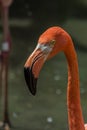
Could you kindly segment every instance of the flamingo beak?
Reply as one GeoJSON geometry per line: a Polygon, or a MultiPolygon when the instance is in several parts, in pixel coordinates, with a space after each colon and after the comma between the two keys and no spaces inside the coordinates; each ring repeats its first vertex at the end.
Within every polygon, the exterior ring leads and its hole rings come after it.
{"type": "Polygon", "coordinates": [[[28,88],[32,94],[33,95],[37,94],[36,93],[36,90],[37,80],[41,69],[46,59],[46,54],[44,54],[43,50],[39,49],[35,49],[34,51],[29,57],[26,62],[24,66],[24,74],[26,83],[28,87],[28,88]]]}

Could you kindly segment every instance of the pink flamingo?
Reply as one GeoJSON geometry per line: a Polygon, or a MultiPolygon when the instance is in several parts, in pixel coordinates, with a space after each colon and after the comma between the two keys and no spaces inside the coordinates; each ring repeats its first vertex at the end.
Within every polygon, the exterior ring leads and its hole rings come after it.
{"type": "Polygon", "coordinates": [[[68,33],[61,28],[59,27],[52,27],[48,29],[47,29],[40,37],[38,41],[38,45],[36,47],[34,51],[29,57],[24,66],[24,69],[25,79],[29,89],[34,96],[36,93],[36,87],[37,79],[39,75],[39,73],[45,61],[51,58],[61,51],[63,51],[66,57],[68,64],[68,79],[67,96],[67,104],[68,114],[69,130],[87,130],[87,124],[84,125],[84,121],[83,118],[81,105],[80,101],[80,97],[79,80],[78,64],[76,52],[74,47],[73,42],[71,38],[68,33]]]}
{"type": "Polygon", "coordinates": [[[11,5],[12,1],[13,0],[0,0],[1,12],[3,27],[3,34],[4,38],[3,36],[4,42],[2,44],[2,49],[1,53],[0,57],[1,55],[1,59],[0,64],[1,62],[0,71],[1,73],[0,78],[2,79],[0,79],[2,83],[0,84],[3,88],[4,86],[4,96],[3,94],[4,98],[4,116],[3,123],[1,123],[2,125],[0,126],[2,126],[7,129],[7,128],[9,129],[11,125],[9,118],[8,109],[8,72],[9,56],[11,48],[11,37],[9,29],[8,19],[9,11],[9,6],[11,5]]]}

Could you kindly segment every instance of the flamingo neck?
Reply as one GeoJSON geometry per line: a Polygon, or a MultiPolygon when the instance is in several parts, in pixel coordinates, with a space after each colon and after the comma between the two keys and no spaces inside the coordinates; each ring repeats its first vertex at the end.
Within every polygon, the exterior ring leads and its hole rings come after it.
{"type": "Polygon", "coordinates": [[[78,64],[77,57],[73,44],[71,44],[70,49],[69,47],[67,52],[65,52],[65,53],[68,63],[68,80],[67,95],[67,100],[68,114],[69,126],[69,130],[85,130],[84,125],[84,123],[82,113],[80,99],[80,94],[79,81],[79,77],[78,64]]]}
{"type": "Polygon", "coordinates": [[[2,7],[2,21],[3,19],[2,23],[3,21],[3,27],[4,35],[4,39],[6,42],[9,34],[9,30],[8,17],[9,10],[8,7],[2,7]]]}

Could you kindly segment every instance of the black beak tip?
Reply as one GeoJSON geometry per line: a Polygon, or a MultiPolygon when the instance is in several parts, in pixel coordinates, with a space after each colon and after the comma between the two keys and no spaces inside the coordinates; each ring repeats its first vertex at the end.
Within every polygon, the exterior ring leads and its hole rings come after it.
{"type": "Polygon", "coordinates": [[[28,88],[32,94],[33,95],[35,96],[36,94],[36,88],[37,82],[37,78],[35,78],[33,74],[31,69],[27,67],[28,68],[24,67],[24,74],[26,83],[28,87],[28,88]]]}

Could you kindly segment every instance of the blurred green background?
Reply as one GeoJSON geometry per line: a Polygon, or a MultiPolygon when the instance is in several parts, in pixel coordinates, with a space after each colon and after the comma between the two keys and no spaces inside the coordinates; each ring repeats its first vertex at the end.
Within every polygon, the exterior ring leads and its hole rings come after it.
{"type": "MultiPolygon", "coordinates": [[[[25,62],[27,58],[31,53],[34,49],[37,43],[38,38],[41,33],[49,27],[54,26],[61,26],[71,35],[74,42],[78,57],[80,76],[81,103],[82,103],[83,114],[85,122],[87,121],[87,0],[49,0],[36,0],[38,1],[30,0],[14,0],[10,8],[9,21],[10,28],[12,39],[13,44],[12,45],[12,49],[10,57],[9,76],[9,113],[11,122],[14,127],[10,129],[21,130],[68,130],[67,107],[66,99],[67,81],[67,67],[66,60],[62,52],[45,64],[41,72],[38,80],[37,89],[37,94],[33,97],[28,90],[24,79],[23,68],[25,62]]],[[[1,99],[0,108],[0,120],[4,119],[3,118],[3,103],[1,99]]],[[[0,21],[0,45],[1,45],[3,34],[2,25],[0,21]]]]}

